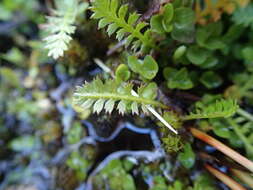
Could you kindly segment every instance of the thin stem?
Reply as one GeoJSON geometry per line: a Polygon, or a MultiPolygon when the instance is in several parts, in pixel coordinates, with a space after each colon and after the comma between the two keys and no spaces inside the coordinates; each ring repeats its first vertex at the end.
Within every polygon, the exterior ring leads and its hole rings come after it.
{"type": "Polygon", "coordinates": [[[232,189],[230,190],[247,190],[244,187],[231,178],[225,174],[216,169],[211,166],[207,164],[205,164],[205,168],[216,177],[229,187],[232,189]]]}
{"type": "Polygon", "coordinates": [[[229,118],[227,118],[227,120],[231,126],[232,126],[234,131],[240,139],[244,144],[246,148],[247,152],[253,155],[253,147],[250,142],[245,136],[242,132],[242,130],[240,130],[240,126],[233,120],[229,118]]]}
{"type": "Polygon", "coordinates": [[[253,177],[250,173],[246,172],[236,169],[231,169],[231,172],[243,182],[253,189],[253,177]]]}
{"type": "Polygon", "coordinates": [[[237,113],[242,116],[253,122],[253,115],[247,112],[240,108],[238,108],[237,113]]]}
{"type": "Polygon", "coordinates": [[[126,95],[117,94],[109,93],[84,93],[86,94],[79,93],[75,93],[76,96],[85,97],[83,98],[90,99],[107,99],[120,100],[133,101],[141,104],[152,105],[158,107],[164,108],[165,109],[169,107],[157,101],[154,101],[152,100],[139,97],[126,95]]]}
{"type": "Polygon", "coordinates": [[[195,137],[216,148],[223,153],[232,159],[246,168],[252,172],[253,172],[253,162],[240,154],[234,150],[227,146],[221,142],[201,131],[195,128],[190,128],[190,131],[194,137],[195,137]]]}

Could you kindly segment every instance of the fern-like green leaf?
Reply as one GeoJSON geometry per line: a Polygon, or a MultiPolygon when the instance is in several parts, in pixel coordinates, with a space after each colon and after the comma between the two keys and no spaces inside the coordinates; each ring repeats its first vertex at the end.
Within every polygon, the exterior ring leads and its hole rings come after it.
{"type": "Polygon", "coordinates": [[[48,55],[48,56],[52,56],[55,59],[61,57],[68,48],[68,46],[72,38],[71,35],[75,32],[76,28],[74,25],[76,18],[77,14],[84,11],[88,6],[88,4],[86,3],[79,3],[78,4],[79,0],[65,0],[61,1],[56,1],[57,9],[52,11],[53,15],[47,17],[47,24],[45,25],[45,29],[48,33],[48,35],[44,40],[46,43],[45,48],[49,50],[48,55]]]}
{"type": "Polygon", "coordinates": [[[234,13],[232,18],[233,20],[236,24],[240,24],[246,27],[248,26],[252,26],[253,28],[253,4],[251,3],[247,6],[242,8],[238,8],[234,13]]]}
{"type": "Polygon", "coordinates": [[[115,107],[122,115],[128,111],[130,111],[134,114],[139,114],[139,106],[145,114],[147,112],[146,105],[148,105],[156,107],[167,108],[167,106],[159,102],[154,100],[156,96],[157,88],[154,82],[148,85],[139,87],[138,92],[139,97],[132,95],[132,91],[133,85],[128,83],[124,84],[120,84],[115,80],[108,80],[105,82],[103,82],[98,78],[89,83],[86,82],[82,87],[78,87],[74,94],[73,103],[81,108],[86,109],[92,108],[94,113],[100,113],[104,108],[107,113],[111,113],[115,107]]]}
{"type": "Polygon", "coordinates": [[[238,107],[237,102],[234,100],[230,99],[226,100],[222,99],[221,100],[217,100],[216,102],[209,105],[205,105],[200,103],[198,104],[197,104],[195,112],[192,112],[188,115],[183,118],[183,120],[188,120],[206,118],[211,118],[224,117],[228,117],[233,115],[236,111],[238,107]]]}
{"type": "Polygon", "coordinates": [[[135,52],[141,47],[141,51],[145,51],[150,48],[155,47],[151,37],[151,30],[146,28],[145,32],[141,32],[148,24],[144,22],[137,22],[140,16],[136,13],[128,13],[128,5],[123,5],[119,7],[118,0],[95,0],[93,4],[92,9],[93,13],[92,18],[99,19],[98,27],[99,29],[107,27],[107,32],[109,36],[116,33],[116,37],[118,41],[125,40],[126,47],[132,44],[132,48],[135,52]]]}

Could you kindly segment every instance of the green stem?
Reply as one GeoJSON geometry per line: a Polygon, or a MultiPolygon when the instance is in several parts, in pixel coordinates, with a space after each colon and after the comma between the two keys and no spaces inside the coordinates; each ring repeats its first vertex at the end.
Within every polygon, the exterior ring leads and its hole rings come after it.
{"type": "Polygon", "coordinates": [[[253,115],[247,112],[240,108],[238,108],[237,113],[242,116],[246,118],[251,121],[253,121],[253,115]]]}
{"type": "Polygon", "coordinates": [[[156,107],[160,107],[166,109],[169,107],[159,102],[152,100],[139,97],[131,96],[127,95],[123,95],[110,93],[87,93],[83,94],[79,93],[74,94],[81,97],[84,97],[86,99],[108,99],[119,100],[123,100],[135,102],[142,104],[148,105],[152,105],[156,107]]]}
{"type": "Polygon", "coordinates": [[[216,113],[212,113],[212,115],[195,114],[182,116],[182,120],[186,121],[184,120],[202,119],[207,119],[220,117],[224,117],[225,116],[219,113],[215,114],[216,113]]]}
{"type": "Polygon", "coordinates": [[[227,120],[229,123],[233,128],[233,129],[237,135],[242,141],[245,145],[246,149],[249,154],[253,155],[253,147],[249,141],[245,136],[240,129],[240,126],[230,118],[227,118],[227,120]]]}
{"type": "Polygon", "coordinates": [[[248,90],[252,88],[253,77],[251,77],[250,80],[249,79],[241,89],[240,87],[240,91],[239,89],[241,96],[244,96],[247,92],[248,90]]]}

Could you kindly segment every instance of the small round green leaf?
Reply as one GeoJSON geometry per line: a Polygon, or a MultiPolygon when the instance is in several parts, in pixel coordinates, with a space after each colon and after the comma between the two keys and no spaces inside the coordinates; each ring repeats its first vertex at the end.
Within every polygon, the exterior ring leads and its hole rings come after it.
{"type": "Polygon", "coordinates": [[[143,62],[142,60],[138,60],[137,57],[133,56],[129,56],[128,59],[128,64],[131,70],[136,73],[139,73],[143,78],[151,80],[152,79],[155,77],[158,71],[158,65],[156,61],[151,57],[153,56],[148,55],[144,58],[143,62]]]}
{"type": "Polygon", "coordinates": [[[157,87],[156,83],[153,82],[147,85],[147,86],[143,88],[140,95],[144,98],[151,99],[155,99],[157,95],[157,87]]]}
{"type": "Polygon", "coordinates": [[[182,45],[178,47],[175,51],[173,55],[173,59],[176,60],[180,59],[184,54],[185,53],[187,48],[185,47],[187,46],[182,45]]]}
{"type": "Polygon", "coordinates": [[[185,143],[184,150],[184,151],[179,154],[179,160],[183,166],[187,168],[188,169],[192,168],[195,162],[195,157],[196,157],[194,153],[190,144],[188,142],[186,145],[185,143]]]}
{"type": "Polygon", "coordinates": [[[201,83],[205,85],[205,87],[209,88],[210,89],[219,87],[222,83],[223,82],[221,77],[212,71],[209,71],[205,72],[201,75],[200,80],[201,83]]]}
{"type": "Polygon", "coordinates": [[[141,64],[139,60],[138,60],[136,56],[128,56],[128,64],[131,70],[134,72],[138,73],[138,72],[140,69],[140,64],[141,64]]]}
{"type": "Polygon", "coordinates": [[[209,55],[211,54],[206,50],[197,46],[193,46],[189,48],[186,55],[190,62],[196,65],[200,65],[204,63],[209,55]]]}
{"type": "Polygon", "coordinates": [[[178,8],[175,10],[174,23],[177,27],[183,28],[187,28],[188,26],[193,24],[195,20],[195,14],[193,10],[191,8],[181,7],[182,8],[178,8]]]}
{"type": "Polygon", "coordinates": [[[168,80],[167,84],[168,88],[174,89],[174,88],[186,90],[187,89],[189,89],[193,87],[193,83],[188,75],[188,70],[187,72],[186,68],[183,68],[181,69],[175,73],[174,73],[170,76],[168,76],[168,80]]]}
{"type": "Polygon", "coordinates": [[[170,32],[172,30],[173,26],[172,27],[171,23],[174,13],[174,9],[172,4],[169,3],[164,6],[164,10],[162,22],[163,28],[167,31],[165,32],[170,32]]]}
{"type": "Polygon", "coordinates": [[[156,61],[152,58],[153,57],[149,55],[144,58],[143,63],[141,67],[141,70],[139,72],[141,75],[143,77],[150,80],[154,78],[156,75],[158,71],[158,65],[156,61]]]}
{"type": "Polygon", "coordinates": [[[201,64],[201,68],[211,68],[216,66],[219,62],[219,60],[215,57],[210,56],[210,58],[209,56],[203,64],[201,64]]]}
{"type": "Polygon", "coordinates": [[[153,31],[160,34],[165,33],[165,31],[162,24],[163,15],[158,15],[160,14],[152,16],[151,20],[150,22],[152,31],[153,31]]]}
{"type": "Polygon", "coordinates": [[[115,74],[116,76],[116,80],[122,81],[126,81],[130,78],[131,74],[131,73],[128,68],[125,64],[120,64],[117,68],[115,74]]]}

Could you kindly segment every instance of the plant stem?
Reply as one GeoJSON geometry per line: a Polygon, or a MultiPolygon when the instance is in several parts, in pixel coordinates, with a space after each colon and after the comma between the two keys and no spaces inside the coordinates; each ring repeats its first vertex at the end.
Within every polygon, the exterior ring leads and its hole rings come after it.
{"type": "Polygon", "coordinates": [[[253,115],[247,112],[240,108],[238,108],[237,113],[242,116],[246,118],[251,121],[253,121],[253,115]]]}
{"type": "Polygon", "coordinates": [[[231,178],[225,174],[216,169],[211,166],[207,164],[205,164],[205,168],[216,177],[229,187],[233,190],[247,190],[244,187],[231,178]]]}
{"type": "Polygon", "coordinates": [[[253,189],[253,176],[246,172],[236,169],[231,169],[231,172],[242,181],[246,184],[253,189]]]}
{"type": "Polygon", "coordinates": [[[227,120],[231,126],[232,126],[234,131],[244,144],[246,148],[246,150],[249,154],[253,155],[253,147],[249,141],[242,132],[242,130],[240,130],[240,126],[232,119],[231,118],[227,118],[227,120]]]}
{"type": "Polygon", "coordinates": [[[221,142],[201,131],[195,128],[190,128],[190,131],[193,135],[195,137],[218,149],[220,151],[235,161],[246,168],[252,172],[253,172],[253,162],[240,154],[234,150],[230,148],[221,142]]]}
{"type": "Polygon", "coordinates": [[[84,93],[86,94],[79,93],[75,93],[75,95],[82,97],[84,97],[88,99],[106,99],[121,100],[132,101],[136,102],[140,104],[144,103],[145,104],[152,105],[158,107],[164,108],[165,109],[169,107],[157,101],[152,100],[139,97],[127,95],[123,95],[110,93],[84,93]]]}

